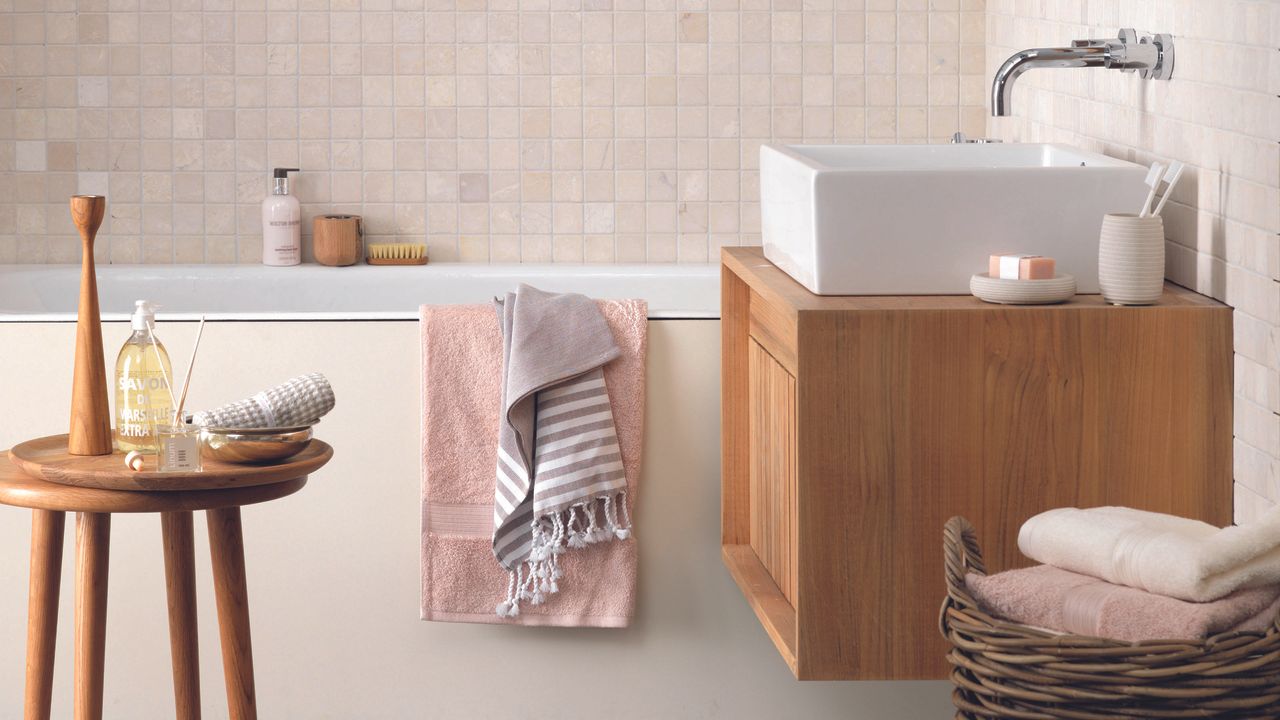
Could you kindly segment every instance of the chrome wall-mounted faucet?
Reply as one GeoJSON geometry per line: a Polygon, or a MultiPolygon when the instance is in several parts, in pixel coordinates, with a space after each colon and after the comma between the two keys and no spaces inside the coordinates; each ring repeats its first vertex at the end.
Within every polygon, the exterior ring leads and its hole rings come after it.
{"type": "Polygon", "coordinates": [[[996,138],[970,138],[960,131],[956,131],[953,135],[950,141],[951,144],[978,144],[1001,143],[1004,141],[996,138]]]}
{"type": "Polygon", "coordinates": [[[991,92],[992,116],[1009,116],[1013,83],[1020,75],[1033,68],[1060,68],[1097,67],[1131,72],[1138,71],[1143,79],[1168,80],[1174,68],[1174,47],[1172,35],[1164,33],[1140,37],[1134,29],[1127,28],[1120,31],[1117,39],[1095,39],[1073,40],[1069,48],[1034,48],[1017,52],[1002,64],[994,78],[991,92]]]}

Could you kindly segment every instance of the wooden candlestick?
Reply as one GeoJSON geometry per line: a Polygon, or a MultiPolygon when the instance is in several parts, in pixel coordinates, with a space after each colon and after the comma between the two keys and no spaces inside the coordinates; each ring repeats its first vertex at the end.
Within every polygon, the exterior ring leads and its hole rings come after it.
{"type": "Polygon", "coordinates": [[[70,198],[70,209],[73,221],[82,238],[82,272],[80,286],[68,450],[72,455],[108,455],[112,453],[112,441],[98,294],[94,258],[94,241],[105,214],[106,198],[102,196],[78,195],[70,198]]]}

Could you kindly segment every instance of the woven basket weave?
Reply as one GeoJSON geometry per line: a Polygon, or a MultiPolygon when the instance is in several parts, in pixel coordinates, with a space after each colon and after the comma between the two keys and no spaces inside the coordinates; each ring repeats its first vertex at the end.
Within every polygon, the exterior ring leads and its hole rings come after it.
{"type": "Polygon", "coordinates": [[[956,719],[1014,718],[1029,720],[1109,720],[1135,718],[1280,718],[1280,618],[1264,633],[1225,633],[1203,640],[1148,641],[1135,643],[1075,635],[1060,635],[998,619],[983,612],[965,586],[965,573],[987,574],[974,528],[965,518],[953,517],[944,528],[944,545],[947,592],[940,618],[941,631],[953,647],[949,653],[956,719]]]}

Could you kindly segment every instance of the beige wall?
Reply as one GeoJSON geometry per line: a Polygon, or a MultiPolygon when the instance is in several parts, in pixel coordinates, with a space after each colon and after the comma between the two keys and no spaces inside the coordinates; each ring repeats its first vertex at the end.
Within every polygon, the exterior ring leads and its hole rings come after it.
{"type": "Polygon", "coordinates": [[[983,0],[0,0],[0,262],[70,262],[79,253],[64,203],[72,192],[106,193],[111,210],[101,257],[112,262],[259,262],[262,202],[271,166],[303,167],[294,187],[308,216],[337,211],[362,213],[373,240],[426,240],[435,261],[706,262],[721,245],[758,242],[757,148],[762,141],[917,142],[943,139],[958,129],[981,133],[983,0]]]}
{"type": "MultiPolygon", "coordinates": [[[[198,409],[308,369],[326,372],[337,390],[338,406],[317,429],[336,449],[335,459],[295,496],[244,510],[247,567],[258,692],[263,717],[352,720],[536,718],[645,720],[699,718],[804,718],[808,720],[935,720],[950,716],[948,683],[801,683],[794,681],[719,559],[719,323],[708,321],[651,321],[645,455],[636,519],[641,561],[637,617],[629,630],[521,628],[419,622],[418,326],[415,322],[289,323],[213,323],[206,328],[189,402],[198,409]],[[519,670],[511,679],[494,684],[494,664],[519,670]]],[[[159,524],[154,515],[119,515],[113,518],[107,641],[106,717],[149,720],[173,717],[159,524]]],[[[0,324],[0,347],[27,349],[0,353],[0,399],[0,448],[31,435],[65,431],[74,324],[0,324]]],[[[0,506],[0,720],[21,717],[29,513],[0,506]]],[[[198,515],[196,541],[204,712],[208,718],[226,717],[204,521],[198,515]]],[[[73,529],[68,521],[53,717],[70,718],[73,529]]],[[[179,360],[194,337],[193,323],[162,323],[158,333],[179,360]]],[[[109,323],[105,334],[111,362],[128,332],[126,323],[109,323]]]]}
{"type": "Polygon", "coordinates": [[[1111,0],[1030,3],[1017,0],[988,0],[988,64],[990,73],[1013,51],[1032,46],[1060,46],[1075,38],[1112,36],[1120,26],[1136,27],[1142,32],[1172,32],[1176,38],[1176,66],[1170,82],[1142,81],[1132,74],[1095,70],[1033,70],[1016,82],[1012,117],[990,119],[989,131],[1008,140],[1066,142],[1145,164],[1173,158],[1189,164],[1180,186],[1163,213],[1166,220],[1168,278],[1235,307],[1235,463],[1238,520],[1245,521],[1280,502],[1280,328],[1280,89],[1280,3],[1275,0],[1162,0],[1140,3],[1111,0]]]}

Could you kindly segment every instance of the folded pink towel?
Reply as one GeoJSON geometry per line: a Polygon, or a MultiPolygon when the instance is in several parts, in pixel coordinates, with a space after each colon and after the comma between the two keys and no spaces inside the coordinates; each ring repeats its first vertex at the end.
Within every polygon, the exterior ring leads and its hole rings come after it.
{"type": "Polygon", "coordinates": [[[1227,631],[1263,632],[1274,623],[1280,610],[1280,585],[1238,591],[1214,602],[1193,603],[1111,583],[1046,565],[988,575],[967,574],[966,585],[984,612],[1015,622],[1073,634],[1109,638],[1130,642],[1167,639],[1200,639],[1227,631]]]}
{"type": "MultiPolygon", "coordinates": [[[[503,600],[509,578],[493,554],[495,464],[501,390],[503,342],[497,317],[491,304],[458,306],[423,306],[421,313],[423,379],[421,613],[424,620],[529,625],[623,627],[629,623],[635,604],[637,557],[636,542],[601,543],[560,556],[563,572],[573,583],[560,582],[560,591],[539,605],[525,604],[517,617],[499,618],[493,608],[503,600]]],[[[643,434],[647,332],[647,304],[640,300],[598,302],[622,355],[603,367],[627,483],[627,496],[635,509],[643,434]]]]}

